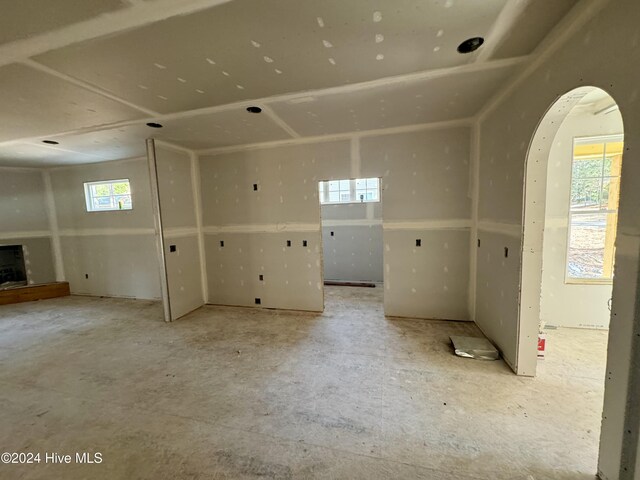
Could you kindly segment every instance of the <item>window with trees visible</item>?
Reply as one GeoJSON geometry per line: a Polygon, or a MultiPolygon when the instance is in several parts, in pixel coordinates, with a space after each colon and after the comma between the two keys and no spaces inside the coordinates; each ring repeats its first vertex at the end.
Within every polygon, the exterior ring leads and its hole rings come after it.
{"type": "Polygon", "coordinates": [[[376,202],[380,201],[380,183],[379,178],[368,178],[364,179],[351,179],[323,181],[319,182],[319,197],[322,204],[348,203],[367,202],[376,202]]]}
{"type": "Polygon", "coordinates": [[[130,183],[128,179],[88,182],[84,184],[85,191],[86,207],[88,212],[109,211],[128,210],[132,210],[132,201],[130,183]]]}
{"type": "Polygon", "coordinates": [[[615,243],[618,215],[618,209],[623,148],[623,137],[619,135],[606,137],[574,138],[571,184],[567,262],[566,278],[568,283],[608,283],[612,281],[615,252],[615,243]]]}

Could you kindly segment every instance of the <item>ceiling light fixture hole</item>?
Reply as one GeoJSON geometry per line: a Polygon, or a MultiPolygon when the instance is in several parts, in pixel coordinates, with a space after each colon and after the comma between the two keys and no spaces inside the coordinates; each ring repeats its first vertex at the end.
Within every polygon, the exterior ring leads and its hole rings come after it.
{"type": "Polygon", "coordinates": [[[254,114],[261,113],[263,109],[257,106],[250,106],[246,108],[247,112],[252,113],[256,113],[254,114]]]}
{"type": "Polygon", "coordinates": [[[146,126],[153,128],[161,128],[164,126],[158,123],[153,122],[149,122],[145,124],[148,125],[146,126]]]}
{"type": "Polygon", "coordinates": [[[53,145],[58,145],[59,143],[58,141],[50,140],[43,140],[42,143],[53,145]]]}
{"type": "Polygon", "coordinates": [[[484,37],[475,37],[467,39],[458,46],[457,51],[462,54],[470,53],[475,51],[483,45],[484,41],[484,37]]]}

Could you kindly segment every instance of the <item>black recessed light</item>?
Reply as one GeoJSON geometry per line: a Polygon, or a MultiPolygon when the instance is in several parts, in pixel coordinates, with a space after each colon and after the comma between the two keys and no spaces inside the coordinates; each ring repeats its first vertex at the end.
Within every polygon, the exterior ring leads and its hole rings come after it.
{"type": "Polygon", "coordinates": [[[261,113],[263,109],[257,106],[249,106],[251,107],[247,107],[246,110],[251,113],[261,113]]]}
{"type": "Polygon", "coordinates": [[[147,126],[153,128],[161,128],[164,126],[158,123],[152,122],[148,122],[150,123],[146,123],[147,126]]]}
{"type": "Polygon", "coordinates": [[[468,39],[463,42],[458,46],[457,51],[462,54],[465,54],[473,52],[482,46],[484,42],[484,37],[474,37],[469,39],[468,39]]]}
{"type": "Polygon", "coordinates": [[[59,143],[59,142],[52,140],[43,140],[42,143],[53,145],[58,145],[59,143]]]}

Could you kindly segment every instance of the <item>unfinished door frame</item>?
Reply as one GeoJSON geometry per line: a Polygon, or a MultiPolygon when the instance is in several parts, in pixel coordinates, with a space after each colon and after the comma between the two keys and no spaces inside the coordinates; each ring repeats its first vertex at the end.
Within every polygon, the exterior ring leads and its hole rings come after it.
{"type": "Polygon", "coordinates": [[[161,297],[163,308],[163,316],[165,322],[172,322],[170,301],[168,287],[168,277],[165,252],[164,239],[164,233],[162,221],[157,162],[155,147],[155,142],[153,138],[146,139],[146,149],[151,191],[151,202],[154,221],[158,267],[159,268],[161,297]]]}
{"type": "MultiPolygon", "coordinates": [[[[380,224],[382,231],[382,252],[383,286],[383,312],[384,310],[384,298],[385,294],[384,289],[386,272],[385,268],[384,257],[385,246],[384,239],[384,214],[383,191],[383,176],[375,176],[365,178],[379,178],[379,199],[381,214],[380,213],[381,219],[380,224]]],[[[321,260],[320,258],[322,292],[323,296],[323,310],[324,308],[326,295],[325,291],[324,262],[323,220],[322,213],[323,204],[319,195],[318,198],[318,202],[320,226],[320,244],[321,260]]],[[[342,178],[337,180],[356,180],[358,177],[350,177],[348,179],[342,178]]],[[[345,205],[352,203],[375,203],[373,202],[350,202],[342,204],[345,205]]],[[[319,180],[317,183],[327,182],[336,180],[319,180]]],[[[340,203],[329,204],[332,205],[340,205],[340,203]]]]}

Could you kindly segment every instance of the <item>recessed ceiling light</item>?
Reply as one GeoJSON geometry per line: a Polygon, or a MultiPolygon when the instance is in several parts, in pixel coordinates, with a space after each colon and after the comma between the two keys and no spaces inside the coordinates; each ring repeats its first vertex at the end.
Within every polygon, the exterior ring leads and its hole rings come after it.
{"type": "Polygon", "coordinates": [[[158,123],[153,122],[150,122],[146,123],[146,125],[152,128],[161,128],[164,126],[158,123]]]}
{"type": "Polygon", "coordinates": [[[261,113],[262,111],[262,109],[260,107],[256,106],[250,106],[246,108],[247,112],[254,113],[261,113]]]}
{"type": "Polygon", "coordinates": [[[484,41],[484,37],[474,37],[469,39],[468,39],[463,42],[458,46],[457,51],[462,54],[465,54],[473,52],[483,45],[484,41]]]}
{"type": "Polygon", "coordinates": [[[50,140],[43,140],[42,143],[53,145],[58,145],[59,143],[58,141],[50,140]]]}

